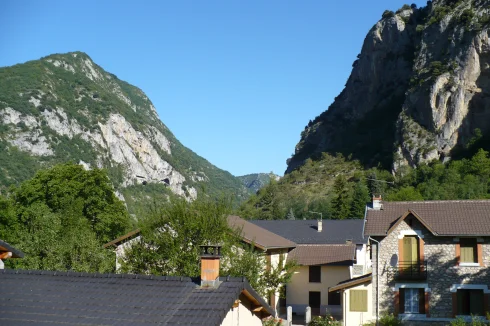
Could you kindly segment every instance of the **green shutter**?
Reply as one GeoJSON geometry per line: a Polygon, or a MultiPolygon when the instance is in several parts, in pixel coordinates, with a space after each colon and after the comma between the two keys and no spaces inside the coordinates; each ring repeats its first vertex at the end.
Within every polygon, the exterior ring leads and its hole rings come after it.
{"type": "Polygon", "coordinates": [[[367,305],[368,291],[366,290],[351,290],[349,291],[350,301],[350,311],[353,312],[367,312],[367,305]]]}
{"type": "Polygon", "coordinates": [[[469,293],[469,298],[470,314],[473,315],[478,315],[483,316],[484,314],[484,297],[483,290],[470,290],[469,293]]]}

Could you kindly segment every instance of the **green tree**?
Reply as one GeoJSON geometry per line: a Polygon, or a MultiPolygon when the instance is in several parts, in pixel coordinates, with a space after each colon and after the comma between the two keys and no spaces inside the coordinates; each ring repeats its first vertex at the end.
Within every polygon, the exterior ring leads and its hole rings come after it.
{"type": "Polygon", "coordinates": [[[339,175],[335,180],[334,187],[335,197],[332,202],[332,219],[344,219],[349,217],[350,210],[350,206],[351,198],[349,193],[348,184],[346,179],[343,175],[339,175]]]}
{"type": "Polygon", "coordinates": [[[363,218],[364,216],[366,204],[370,201],[369,191],[366,185],[360,180],[354,185],[354,191],[352,200],[350,208],[350,216],[356,218],[363,218]]]}
{"type": "Polygon", "coordinates": [[[266,295],[275,291],[291,277],[293,264],[281,261],[277,268],[266,269],[266,261],[263,251],[256,251],[253,245],[243,244],[239,236],[240,230],[233,230],[229,228],[226,218],[231,210],[231,201],[224,199],[217,200],[199,199],[190,203],[182,199],[175,199],[164,206],[154,209],[153,213],[141,220],[139,225],[141,232],[139,240],[134,242],[125,253],[125,258],[120,261],[122,272],[160,275],[189,276],[193,277],[199,275],[200,245],[220,244],[223,248],[220,275],[245,276],[253,287],[262,295],[266,295]]]}
{"type": "Polygon", "coordinates": [[[113,272],[115,265],[113,254],[101,247],[104,243],[127,231],[130,225],[129,218],[122,202],[115,197],[112,187],[104,171],[96,169],[87,171],[81,166],[70,164],[62,164],[47,170],[40,171],[31,179],[12,189],[8,198],[0,199],[0,237],[22,250],[26,258],[7,261],[8,266],[29,269],[58,270],[72,270],[90,272],[113,272]]]}

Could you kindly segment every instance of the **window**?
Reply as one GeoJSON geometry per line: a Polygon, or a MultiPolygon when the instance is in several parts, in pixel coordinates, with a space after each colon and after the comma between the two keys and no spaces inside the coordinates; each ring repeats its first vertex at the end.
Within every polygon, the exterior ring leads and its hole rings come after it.
{"type": "Polygon", "coordinates": [[[422,288],[404,288],[400,290],[399,295],[400,305],[399,310],[401,313],[412,314],[425,313],[425,290],[422,288]]]}
{"type": "Polygon", "coordinates": [[[457,315],[484,315],[484,297],[483,290],[479,290],[459,289],[457,292],[457,315]]]}
{"type": "Polygon", "coordinates": [[[341,298],[340,291],[335,291],[337,292],[329,292],[328,297],[328,305],[340,305],[341,303],[341,298]]]}
{"type": "Polygon", "coordinates": [[[314,283],[321,283],[321,266],[309,266],[309,282],[314,283]]]}
{"type": "Polygon", "coordinates": [[[321,292],[317,292],[311,291],[309,293],[309,306],[312,308],[318,308],[319,310],[321,303],[321,292]]]}
{"type": "Polygon", "coordinates": [[[476,239],[466,238],[464,238],[460,240],[460,262],[463,263],[478,263],[478,255],[477,244],[476,239]]]}
{"type": "Polygon", "coordinates": [[[367,299],[368,295],[367,290],[351,290],[349,291],[350,311],[353,312],[367,312],[367,299]]]}

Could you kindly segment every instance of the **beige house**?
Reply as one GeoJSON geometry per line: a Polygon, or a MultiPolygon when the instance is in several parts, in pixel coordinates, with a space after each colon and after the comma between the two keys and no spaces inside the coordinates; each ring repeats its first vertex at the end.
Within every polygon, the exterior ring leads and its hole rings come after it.
{"type": "Polygon", "coordinates": [[[490,200],[415,201],[411,202],[382,202],[380,198],[375,198],[366,211],[364,235],[369,238],[372,249],[373,274],[372,279],[372,300],[368,301],[376,317],[386,313],[394,313],[401,319],[407,321],[423,321],[427,323],[449,323],[455,316],[470,319],[472,315],[484,316],[490,309],[490,200]]]}
{"type": "Polygon", "coordinates": [[[330,288],[328,292],[335,292],[339,291],[341,295],[342,317],[343,324],[346,326],[357,326],[376,320],[373,308],[372,274],[367,274],[362,276],[341,282],[335,286],[330,288]]]}
{"type": "Polygon", "coordinates": [[[283,312],[286,306],[291,306],[294,314],[301,315],[305,314],[306,307],[310,306],[313,315],[324,315],[327,311],[337,317],[341,316],[341,300],[339,291],[329,293],[329,287],[333,287],[341,281],[367,273],[370,269],[369,258],[366,245],[368,241],[362,238],[363,220],[251,220],[247,222],[295,243],[295,247],[289,250],[287,254],[287,261],[293,260],[299,265],[291,280],[286,286],[286,300],[280,300],[278,311],[283,312]]]}

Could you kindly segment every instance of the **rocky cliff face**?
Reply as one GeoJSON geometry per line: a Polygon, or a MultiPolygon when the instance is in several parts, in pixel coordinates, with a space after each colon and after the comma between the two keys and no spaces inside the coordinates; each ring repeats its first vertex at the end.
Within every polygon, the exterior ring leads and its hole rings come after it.
{"type": "MultiPolygon", "coordinates": [[[[0,69],[0,143],[5,150],[13,153],[17,150],[31,155],[39,167],[65,161],[75,161],[89,168],[93,166],[108,168],[116,187],[126,187],[144,182],[166,184],[173,193],[191,200],[196,198],[200,184],[205,184],[209,192],[230,191],[239,196],[247,194],[240,181],[227,172],[220,170],[182,145],[161,121],[152,103],[141,90],[120,80],[97,65],[84,53],[76,52],[67,54],[50,56],[23,64],[0,69]],[[218,189],[215,184],[220,184],[223,189],[218,189]]],[[[22,181],[5,167],[0,167],[1,179],[5,185],[22,181]]]]}
{"type": "Polygon", "coordinates": [[[443,0],[430,2],[423,9],[405,6],[395,13],[386,11],[380,21],[369,31],[345,88],[328,109],[307,126],[293,156],[288,162],[288,173],[304,163],[305,158],[314,157],[323,152],[350,154],[368,166],[374,166],[380,163],[385,167],[397,169],[405,165],[415,166],[422,162],[450,157],[459,151],[467,149],[479,138],[490,134],[490,77],[489,1],[467,0],[443,0]]]}

